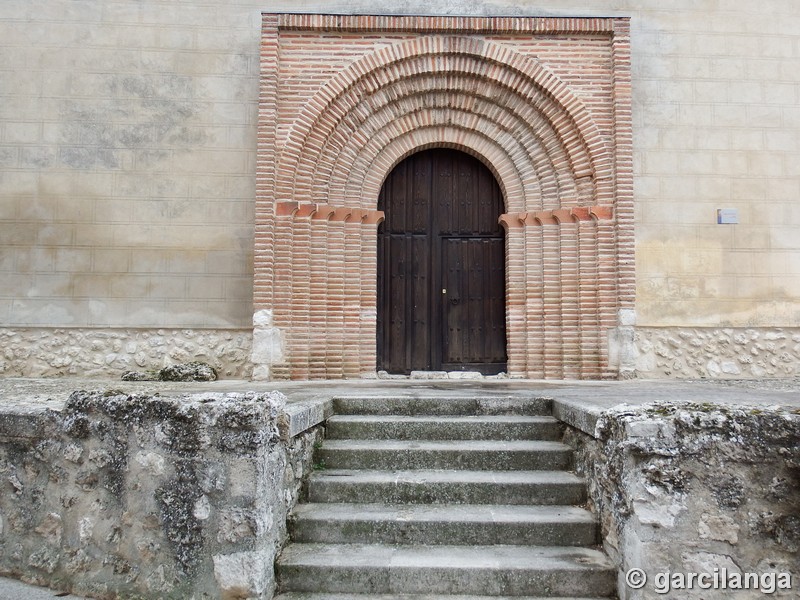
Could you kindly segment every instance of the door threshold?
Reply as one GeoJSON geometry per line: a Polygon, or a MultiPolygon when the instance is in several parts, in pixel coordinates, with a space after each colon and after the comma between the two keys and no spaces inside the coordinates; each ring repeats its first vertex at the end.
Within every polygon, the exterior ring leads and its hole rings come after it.
{"type": "Polygon", "coordinates": [[[409,374],[392,374],[382,370],[377,372],[378,379],[404,380],[469,380],[486,379],[491,380],[508,379],[507,373],[503,372],[493,375],[484,375],[478,371],[413,371],[409,374]]]}

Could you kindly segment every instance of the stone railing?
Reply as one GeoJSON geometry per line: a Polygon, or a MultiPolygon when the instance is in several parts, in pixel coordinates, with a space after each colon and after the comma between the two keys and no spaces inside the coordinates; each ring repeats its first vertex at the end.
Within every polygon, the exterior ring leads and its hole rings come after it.
{"type": "Polygon", "coordinates": [[[322,433],[317,426],[331,406],[287,406],[282,393],[211,393],[169,398],[152,395],[128,395],[113,392],[73,392],[62,411],[33,407],[24,410],[0,409],[0,573],[95,598],[271,598],[274,590],[273,561],[286,537],[286,516],[298,498],[302,482],[312,468],[312,452],[322,433]]]}
{"type": "Polygon", "coordinates": [[[604,548],[620,568],[619,597],[624,600],[634,600],[670,597],[708,600],[734,597],[742,600],[766,597],[794,598],[800,583],[798,556],[800,541],[800,410],[773,406],[740,406],[690,402],[666,402],[593,411],[591,406],[555,400],[555,415],[570,424],[564,439],[576,449],[576,470],[588,479],[590,502],[600,519],[604,548]],[[641,569],[648,580],[637,590],[624,579],[633,569],[641,569]],[[779,574],[791,575],[792,590],[781,589],[779,574]],[[759,576],[756,589],[752,575],[759,576]]]}

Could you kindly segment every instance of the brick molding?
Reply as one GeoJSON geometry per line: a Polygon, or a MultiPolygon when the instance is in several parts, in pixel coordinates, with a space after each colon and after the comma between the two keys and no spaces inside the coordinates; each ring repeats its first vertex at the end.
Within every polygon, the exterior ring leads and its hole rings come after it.
{"type": "Polygon", "coordinates": [[[375,372],[377,227],[382,218],[376,203],[383,182],[395,165],[414,152],[433,147],[452,147],[477,157],[494,173],[505,198],[507,343],[509,375],[541,378],[616,378],[619,369],[609,362],[609,335],[619,324],[619,311],[634,308],[633,217],[629,21],[625,18],[398,17],[267,14],[263,15],[257,173],[254,303],[256,311],[270,310],[269,340],[281,339],[281,351],[260,354],[281,357],[258,371],[269,377],[303,379],[355,377],[375,372]]]}

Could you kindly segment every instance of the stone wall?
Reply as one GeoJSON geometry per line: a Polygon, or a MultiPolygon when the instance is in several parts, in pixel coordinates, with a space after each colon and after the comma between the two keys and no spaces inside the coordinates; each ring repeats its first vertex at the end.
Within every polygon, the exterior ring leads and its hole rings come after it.
{"type": "Polygon", "coordinates": [[[635,332],[629,367],[637,376],[647,378],[673,377],[688,378],[741,378],[792,377],[800,374],[800,329],[794,328],[646,328],[638,327],[635,332]]]}
{"type": "Polygon", "coordinates": [[[284,440],[279,429],[286,397],[279,394],[203,394],[171,399],[156,396],[127,396],[113,392],[72,393],[63,411],[3,412],[0,422],[0,573],[79,594],[100,598],[271,598],[274,587],[273,561],[286,536],[286,515],[297,499],[303,478],[309,473],[314,446],[320,435],[318,427],[284,440]]]}
{"type": "Polygon", "coordinates": [[[252,330],[135,329],[65,328],[61,329],[41,328],[0,328],[0,376],[45,377],[68,375],[73,376],[119,376],[128,370],[157,370],[169,365],[194,361],[205,362],[213,367],[220,378],[248,379],[253,371],[250,362],[252,330]]]}
{"type": "MultiPolygon", "coordinates": [[[[613,409],[600,416],[593,436],[570,428],[565,439],[577,449],[577,469],[589,480],[591,504],[600,518],[605,548],[620,567],[619,597],[626,600],[666,597],[656,578],[658,573],[714,573],[730,582],[740,573],[792,573],[793,591],[779,591],[769,597],[793,598],[800,587],[800,463],[800,412],[762,406],[732,406],[684,403],[665,403],[613,409]],[[641,568],[649,578],[644,587],[636,590],[625,584],[624,575],[632,568],[641,568]]],[[[695,585],[693,590],[673,588],[671,597],[713,599],[731,598],[732,590],[705,590],[695,585]]],[[[753,589],[735,592],[736,599],[763,598],[765,594],[753,589]]]]}

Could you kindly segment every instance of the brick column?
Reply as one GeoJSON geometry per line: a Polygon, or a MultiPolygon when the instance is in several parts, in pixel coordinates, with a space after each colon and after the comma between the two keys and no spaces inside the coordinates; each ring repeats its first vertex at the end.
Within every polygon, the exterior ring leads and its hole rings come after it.
{"type": "Polygon", "coordinates": [[[326,335],[325,353],[326,357],[326,379],[338,379],[344,376],[344,363],[346,350],[344,342],[345,332],[345,291],[347,274],[345,265],[347,252],[351,250],[346,247],[345,240],[345,220],[350,217],[352,209],[339,207],[335,209],[328,223],[327,250],[325,260],[327,279],[325,304],[326,308],[326,321],[325,325],[326,335]]]}
{"type": "Polygon", "coordinates": [[[327,327],[328,275],[327,252],[329,228],[329,220],[335,209],[326,205],[321,205],[311,218],[311,236],[309,249],[310,259],[310,309],[308,342],[309,364],[309,379],[325,379],[327,371],[327,357],[326,348],[328,333],[327,327]]]}
{"type": "Polygon", "coordinates": [[[257,139],[257,161],[255,215],[254,278],[254,306],[255,310],[272,308],[273,295],[275,232],[275,201],[274,192],[276,175],[275,166],[277,159],[276,134],[278,83],[278,15],[264,14],[262,22],[262,30],[258,128],[257,139]]]}
{"type": "Polygon", "coordinates": [[[533,212],[521,215],[524,228],[525,240],[526,278],[525,295],[526,341],[526,376],[532,378],[545,378],[544,362],[545,329],[544,312],[543,247],[542,228],[537,224],[533,212]]]}
{"type": "Polygon", "coordinates": [[[516,216],[507,214],[500,217],[500,222],[505,229],[506,257],[506,308],[507,368],[508,374],[512,376],[526,376],[526,326],[525,303],[526,291],[525,272],[525,241],[524,230],[520,221],[516,216]]]}
{"type": "Polygon", "coordinates": [[[590,218],[588,209],[581,209],[585,212],[578,222],[577,231],[578,238],[579,300],[580,330],[580,349],[581,359],[580,378],[585,379],[599,378],[601,374],[600,363],[600,346],[604,343],[601,336],[600,323],[600,311],[598,291],[597,233],[596,222],[590,218]]]}
{"type": "Polygon", "coordinates": [[[344,326],[342,357],[343,365],[343,374],[345,378],[356,378],[361,375],[360,360],[360,332],[361,302],[360,291],[363,284],[361,277],[361,255],[363,251],[360,232],[363,226],[362,222],[367,216],[364,210],[354,209],[348,216],[344,223],[345,230],[344,241],[345,254],[344,275],[344,313],[343,328],[344,326]]]}
{"type": "Polygon", "coordinates": [[[578,229],[577,222],[569,208],[552,211],[559,227],[560,273],[561,292],[560,297],[562,338],[561,359],[563,371],[562,376],[568,379],[576,379],[580,377],[580,369],[582,361],[580,345],[579,298],[578,245],[578,229]]]}
{"type": "Polygon", "coordinates": [[[362,222],[360,233],[361,241],[360,282],[360,303],[361,307],[359,335],[359,360],[362,374],[376,373],[377,307],[377,229],[385,214],[381,211],[368,211],[362,222]]]}

